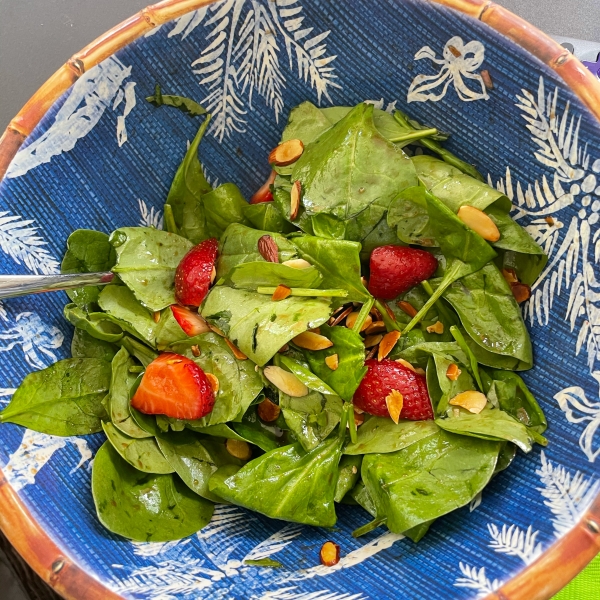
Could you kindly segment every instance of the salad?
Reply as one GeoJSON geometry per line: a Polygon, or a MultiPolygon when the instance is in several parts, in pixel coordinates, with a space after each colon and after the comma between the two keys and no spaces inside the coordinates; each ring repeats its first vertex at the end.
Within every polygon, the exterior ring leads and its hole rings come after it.
{"type": "MultiPolygon", "coordinates": [[[[93,462],[91,490],[100,522],[113,533],[138,541],[169,541],[192,535],[210,522],[215,503],[231,503],[277,519],[333,528],[338,503],[358,505],[365,510],[365,525],[354,532],[355,537],[382,526],[418,542],[436,519],[471,502],[498,472],[509,466],[517,451],[528,453],[535,442],[546,446],[544,413],[517,372],[533,367],[532,345],[519,308],[548,260],[541,248],[510,216],[510,199],[486,184],[475,168],[442,147],[447,135],[418,123],[399,110],[389,113],[368,104],[320,108],[306,101],[292,110],[278,146],[268,155],[273,175],[248,203],[234,182],[210,187],[197,154],[211,116],[192,99],[163,95],[158,87],[149,102],[180,109],[203,121],[174,178],[164,209],[165,230],[125,226],[110,233],[78,229],[69,236],[61,270],[66,273],[112,270],[116,276],[110,285],[69,290],[64,316],[74,327],[71,357],[26,376],[0,418],[50,435],[67,436],[104,432],[106,437],[93,462]]],[[[320,551],[323,564],[334,565],[341,549],[329,541],[320,551]]]]}

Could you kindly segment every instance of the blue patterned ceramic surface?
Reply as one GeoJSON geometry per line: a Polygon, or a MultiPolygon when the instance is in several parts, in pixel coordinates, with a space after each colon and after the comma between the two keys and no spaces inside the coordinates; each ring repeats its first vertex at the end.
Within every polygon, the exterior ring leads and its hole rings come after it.
{"type": "MultiPolygon", "coordinates": [[[[51,109],[16,156],[0,189],[0,270],[6,273],[57,273],[68,233],[80,227],[109,231],[125,225],[162,225],[162,207],[175,171],[199,122],[177,110],[156,109],[144,100],[158,81],[166,92],[190,96],[202,102],[213,114],[213,123],[200,151],[210,182],[234,181],[248,198],[268,176],[267,151],[275,145],[290,108],[306,99],[325,106],[371,100],[384,109],[402,107],[417,119],[453,134],[447,147],[476,166],[514,201],[514,215],[544,247],[551,257],[524,310],[535,346],[535,367],[523,376],[549,416],[548,448],[517,457],[511,468],[496,477],[473,504],[438,520],[419,544],[380,529],[356,540],[350,532],[371,518],[358,507],[339,506],[337,527],[330,531],[280,522],[230,506],[219,506],[210,525],[196,535],[173,543],[132,543],[107,532],[96,519],[90,488],[91,459],[104,437],[58,438],[7,425],[0,427],[0,466],[28,508],[64,553],[108,587],[126,597],[162,599],[223,598],[277,600],[361,600],[369,598],[474,598],[490,592],[524,568],[573,526],[598,490],[600,441],[600,286],[594,272],[600,256],[600,126],[550,69],[480,22],[441,7],[420,1],[358,0],[343,3],[321,0],[225,0],[161,26],[87,72],[51,109]],[[339,543],[343,557],[335,568],[318,567],[318,550],[327,538],[339,543]],[[243,560],[270,556],[284,564],[282,570],[244,567],[243,560]],[[488,70],[494,89],[485,87],[480,71],[488,70]]],[[[25,374],[68,356],[72,330],[61,315],[66,296],[59,294],[5,301],[0,308],[1,404],[5,404],[25,374]]]]}

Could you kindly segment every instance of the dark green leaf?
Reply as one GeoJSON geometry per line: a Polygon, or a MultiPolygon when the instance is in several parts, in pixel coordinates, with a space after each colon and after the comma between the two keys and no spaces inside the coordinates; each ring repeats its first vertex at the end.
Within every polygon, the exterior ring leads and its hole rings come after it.
{"type": "Polygon", "coordinates": [[[154,95],[146,97],[146,100],[157,107],[164,106],[168,106],[173,107],[193,116],[199,116],[206,113],[206,109],[192,99],[177,95],[170,95],[162,94],[161,88],[159,84],[156,84],[154,95]]]}
{"type": "Polygon", "coordinates": [[[250,222],[246,217],[244,212],[248,204],[237,186],[232,183],[224,183],[211,191],[206,193],[202,197],[202,202],[204,207],[206,222],[206,237],[213,237],[220,238],[229,225],[233,223],[237,223],[250,226],[250,222]]]}
{"type": "Polygon", "coordinates": [[[296,230],[294,226],[286,220],[281,212],[274,202],[264,202],[251,205],[250,204],[243,208],[244,215],[254,228],[268,232],[274,232],[286,234],[296,230]]]}
{"type": "Polygon", "coordinates": [[[283,564],[276,560],[269,558],[264,558],[260,559],[255,560],[251,559],[246,559],[243,561],[244,565],[251,566],[270,568],[279,568],[283,567],[283,564]]]}
{"type": "Polygon", "coordinates": [[[118,346],[109,342],[104,341],[93,337],[83,329],[75,328],[71,345],[71,354],[73,358],[96,358],[111,361],[118,350],[118,346]]]}
{"type": "Polygon", "coordinates": [[[341,502],[345,495],[353,489],[360,477],[360,471],[362,460],[362,456],[350,456],[346,455],[341,458],[339,465],[339,472],[334,499],[337,503],[341,502]]]}
{"type": "Polygon", "coordinates": [[[144,344],[128,336],[124,336],[120,342],[119,342],[122,347],[126,348],[129,353],[133,356],[145,367],[146,367],[154,360],[158,357],[158,353],[153,350],[144,344]]]}
{"type": "Polygon", "coordinates": [[[231,428],[246,441],[257,446],[266,452],[274,449],[280,446],[282,441],[281,436],[281,432],[278,428],[262,422],[258,416],[255,407],[251,406],[244,416],[241,422],[234,422],[230,423],[231,428]]]}
{"type": "Polygon", "coordinates": [[[63,312],[65,319],[77,328],[82,330],[89,334],[93,338],[112,343],[117,342],[123,337],[123,329],[111,321],[109,316],[101,312],[94,312],[88,313],[73,303],[65,305],[63,312]]]}

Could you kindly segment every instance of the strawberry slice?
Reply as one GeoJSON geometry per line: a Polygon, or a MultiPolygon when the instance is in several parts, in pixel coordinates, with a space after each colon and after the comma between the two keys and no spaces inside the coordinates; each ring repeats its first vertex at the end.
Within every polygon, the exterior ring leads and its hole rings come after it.
{"type": "Polygon", "coordinates": [[[403,246],[388,245],[376,248],[372,253],[370,259],[370,269],[369,290],[374,297],[386,300],[394,299],[400,294],[407,291],[433,275],[438,267],[438,260],[427,251],[403,246]]]}
{"type": "Polygon", "coordinates": [[[164,353],[149,364],[145,371],[139,386],[131,401],[131,406],[146,414],[160,414],[179,419],[192,420],[199,419],[210,413],[214,405],[215,399],[213,390],[205,373],[195,362],[181,355],[173,353],[164,353]]]}
{"type": "Polygon", "coordinates": [[[272,171],[268,179],[251,198],[250,204],[255,204],[273,201],[273,195],[270,187],[274,182],[275,178],[277,174],[275,171],[272,171]]]}
{"type": "Polygon", "coordinates": [[[384,359],[380,362],[373,359],[369,359],[364,362],[368,370],[354,394],[353,402],[356,407],[370,414],[381,417],[390,417],[386,402],[386,398],[395,390],[403,395],[403,404],[400,414],[400,419],[417,420],[430,420],[434,418],[433,411],[427,388],[425,377],[413,371],[409,368],[393,360],[384,359]]]}
{"type": "Polygon", "coordinates": [[[183,258],[176,269],[175,278],[175,292],[178,302],[184,305],[199,307],[206,296],[214,277],[214,271],[218,250],[218,239],[212,238],[202,242],[190,250],[183,258]]]}
{"type": "Polygon", "coordinates": [[[196,312],[187,308],[177,305],[173,305],[170,307],[176,321],[187,335],[191,337],[210,331],[210,328],[205,320],[196,312]]]}

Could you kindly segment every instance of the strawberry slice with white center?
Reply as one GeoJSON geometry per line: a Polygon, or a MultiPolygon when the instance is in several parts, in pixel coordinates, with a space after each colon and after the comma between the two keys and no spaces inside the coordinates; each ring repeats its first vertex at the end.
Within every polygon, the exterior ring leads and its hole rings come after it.
{"type": "Polygon", "coordinates": [[[195,311],[179,305],[173,305],[170,307],[176,321],[187,335],[191,337],[205,333],[210,331],[210,328],[206,321],[195,311]]]}

